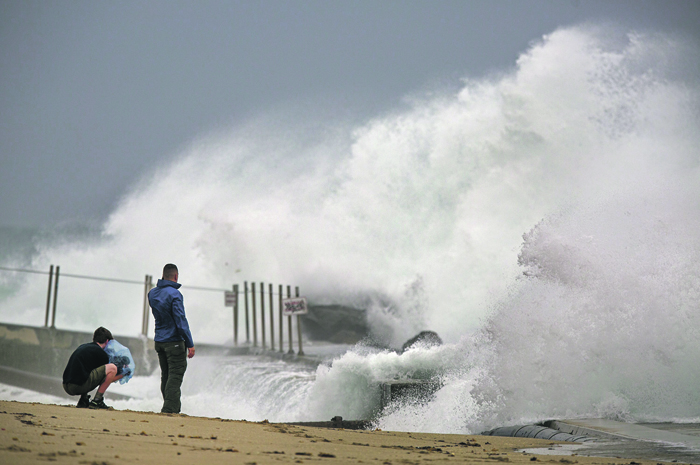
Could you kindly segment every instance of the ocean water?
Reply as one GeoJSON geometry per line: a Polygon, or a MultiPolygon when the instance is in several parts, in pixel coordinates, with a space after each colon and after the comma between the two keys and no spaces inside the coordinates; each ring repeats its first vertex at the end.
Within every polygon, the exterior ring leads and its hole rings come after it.
{"type": "MultiPolygon", "coordinates": [[[[261,358],[194,357],[183,388],[185,414],[278,421],[376,418],[377,427],[393,430],[465,433],[553,418],[600,417],[629,421],[700,422],[700,159],[698,50],[675,37],[589,26],[559,29],[533,42],[510,68],[488,76],[465,78],[458,89],[410,96],[396,108],[363,121],[326,121],[275,115],[196,140],[172,161],[139,179],[102,226],[80,237],[65,233],[62,240],[36,239],[21,257],[5,251],[0,265],[44,270],[57,263],[65,273],[142,280],[145,273],[158,277],[165,262],[178,263],[188,317],[196,341],[230,344],[232,321],[220,293],[186,289],[188,284],[222,289],[247,280],[296,285],[313,304],[341,304],[365,309],[373,338],[395,348],[423,329],[436,331],[446,343],[438,347],[418,347],[401,354],[358,345],[314,369],[261,358]],[[442,386],[431,399],[403,399],[378,413],[380,381],[406,377],[438,380],[442,386]]],[[[100,324],[119,334],[139,334],[143,286],[62,278],[56,326],[90,331],[100,324]]],[[[28,324],[44,320],[46,276],[0,273],[0,321],[28,324]]],[[[159,409],[158,373],[116,388],[137,397],[111,403],[118,408],[159,409]]]]}

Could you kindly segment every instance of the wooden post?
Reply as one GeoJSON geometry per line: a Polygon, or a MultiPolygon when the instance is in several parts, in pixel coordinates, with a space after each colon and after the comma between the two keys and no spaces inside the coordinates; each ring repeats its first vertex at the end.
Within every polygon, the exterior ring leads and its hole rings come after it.
{"type": "Polygon", "coordinates": [[[54,266],[50,265],[49,277],[48,282],[47,300],[46,304],[45,327],[49,327],[48,326],[50,311],[50,307],[51,295],[53,276],[54,266]]]}
{"type": "Polygon", "coordinates": [[[274,324],[273,313],[274,315],[273,306],[273,285],[269,283],[269,302],[270,308],[269,312],[270,316],[270,348],[273,352],[275,350],[274,345],[274,324]]]}
{"type": "Polygon", "coordinates": [[[251,309],[252,319],[253,344],[253,347],[257,347],[257,326],[256,303],[256,289],[255,282],[251,282],[251,301],[252,305],[251,309]]]}
{"type": "Polygon", "coordinates": [[[249,318],[248,292],[248,285],[246,280],[244,283],[244,294],[245,312],[246,334],[246,341],[249,345],[250,341],[250,337],[249,318]]]}
{"type": "MultiPolygon", "coordinates": [[[[289,349],[288,354],[294,354],[293,348],[292,327],[292,318],[290,314],[288,317],[288,327],[289,349]]],[[[287,298],[291,298],[291,286],[287,285],[287,298]]]]}
{"type": "MultiPolygon", "coordinates": [[[[301,319],[301,315],[297,314],[297,322],[298,344],[299,346],[298,355],[304,355],[303,349],[302,346],[302,336],[301,319]]],[[[297,285],[295,288],[296,298],[300,297],[299,288],[297,285]]]]}
{"type": "Polygon", "coordinates": [[[278,303],[279,325],[279,342],[280,352],[282,353],[284,352],[283,339],[283,308],[282,304],[283,296],[283,285],[279,285],[278,299],[278,303]]]}
{"type": "Polygon", "coordinates": [[[262,281],[260,284],[260,293],[261,315],[261,328],[262,342],[261,347],[264,349],[266,346],[265,322],[265,307],[264,300],[265,302],[264,288],[264,284],[262,281]]]}
{"type": "Polygon", "coordinates": [[[234,296],[233,317],[233,322],[234,342],[234,346],[238,347],[238,286],[236,283],[233,287],[234,296]]]}
{"type": "Polygon", "coordinates": [[[53,310],[52,317],[51,328],[55,328],[56,311],[57,303],[57,297],[59,278],[60,266],[56,266],[56,271],[54,284],[53,303],[53,310]]]}

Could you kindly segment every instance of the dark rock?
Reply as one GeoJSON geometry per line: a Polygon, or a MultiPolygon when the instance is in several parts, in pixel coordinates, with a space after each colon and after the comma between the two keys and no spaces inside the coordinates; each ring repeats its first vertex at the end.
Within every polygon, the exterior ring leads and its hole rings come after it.
{"type": "Polygon", "coordinates": [[[419,343],[424,346],[435,346],[442,345],[443,341],[441,339],[438,334],[432,331],[421,331],[420,333],[407,341],[403,345],[400,353],[404,352],[414,345],[419,343]]]}

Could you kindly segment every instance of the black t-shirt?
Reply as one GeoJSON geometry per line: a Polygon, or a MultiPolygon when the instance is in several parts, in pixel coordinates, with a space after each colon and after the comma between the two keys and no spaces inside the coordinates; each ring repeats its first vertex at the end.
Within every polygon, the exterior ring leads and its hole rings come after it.
{"type": "Polygon", "coordinates": [[[63,376],[63,384],[70,384],[81,385],[87,381],[92,370],[101,366],[109,363],[109,358],[106,352],[95,342],[90,342],[79,346],[72,354],[64,371],[63,376]]]}

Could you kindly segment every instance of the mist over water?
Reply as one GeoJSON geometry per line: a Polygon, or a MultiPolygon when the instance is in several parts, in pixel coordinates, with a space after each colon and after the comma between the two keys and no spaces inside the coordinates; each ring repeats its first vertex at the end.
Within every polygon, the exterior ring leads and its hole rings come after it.
{"type": "MultiPolygon", "coordinates": [[[[576,27],[554,31],[522,54],[512,69],[490,77],[466,80],[458,92],[412,98],[410,108],[382,115],[358,125],[254,122],[227,135],[218,134],[195,142],[172,163],[146,175],[105,223],[101,241],[44,248],[35,255],[33,265],[42,269],[55,262],[74,273],[139,278],[143,272],[158,276],[165,261],[179,265],[187,312],[196,342],[223,342],[230,339],[230,315],[221,308],[221,295],[194,296],[186,290],[187,283],[226,288],[246,280],[298,284],[311,302],[355,305],[366,308],[374,336],[396,347],[423,329],[435,330],[448,344],[440,347],[415,349],[403,354],[356,350],[321,368],[283,405],[261,407],[254,415],[289,416],[364,418],[377,407],[376,382],[406,375],[439,379],[444,386],[428,404],[418,402],[389,406],[377,424],[386,429],[428,431],[477,432],[496,425],[574,416],[601,416],[634,420],[659,419],[681,421],[700,418],[700,337],[700,150],[698,81],[686,74],[687,62],[697,62],[698,52],[670,37],[591,27],[576,27]]],[[[60,299],[72,305],[59,322],[88,330],[102,324],[117,333],[137,334],[140,323],[140,297],[127,296],[117,284],[62,289],[60,299]]],[[[2,303],[2,321],[43,321],[45,281],[22,287],[2,303]]]]}

